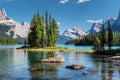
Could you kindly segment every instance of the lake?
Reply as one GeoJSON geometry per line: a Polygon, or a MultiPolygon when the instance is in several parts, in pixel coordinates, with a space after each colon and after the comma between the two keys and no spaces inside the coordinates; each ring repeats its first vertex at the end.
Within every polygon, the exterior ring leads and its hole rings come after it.
{"type": "MultiPolygon", "coordinates": [[[[76,49],[79,50],[77,49],[82,50],[92,50],[93,48],[93,46],[79,46],[69,45],[57,44],[57,46],[61,46],[65,48],[72,49],[76,49]]],[[[112,46],[112,49],[116,49],[120,48],[120,46],[112,46]]],[[[107,45],[105,48],[108,49],[107,45]]]]}
{"type": "Polygon", "coordinates": [[[33,52],[25,50],[19,50],[14,48],[21,46],[19,45],[15,46],[1,46],[0,49],[0,80],[37,80],[35,79],[42,80],[47,80],[45,79],[54,80],[120,80],[120,66],[118,66],[117,67],[116,62],[112,61],[107,58],[103,56],[102,57],[96,56],[91,55],[93,54],[88,53],[84,53],[66,52],[33,52]],[[40,60],[49,56],[51,54],[58,54],[64,57],[65,58],[65,62],[63,63],[41,63],[40,60]],[[66,68],[67,65],[71,65],[74,64],[84,65],[86,69],[80,70],[71,70],[66,68]],[[32,72],[29,70],[32,66],[36,66],[40,69],[38,71],[32,72]],[[84,73],[89,73],[86,75],[82,73],[84,73]]]}

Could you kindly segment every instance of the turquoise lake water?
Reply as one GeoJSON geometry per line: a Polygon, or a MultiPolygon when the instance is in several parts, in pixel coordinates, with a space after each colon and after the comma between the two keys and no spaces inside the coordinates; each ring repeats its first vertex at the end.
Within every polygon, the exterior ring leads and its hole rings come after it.
{"type": "MultiPolygon", "coordinates": [[[[65,48],[72,49],[76,49],[79,50],[77,49],[82,50],[92,50],[93,48],[93,46],[80,46],[68,45],[57,44],[57,46],[61,46],[65,48]]],[[[113,46],[112,49],[119,49],[120,47],[120,46],[113,46]]],[[[104,47],[107,49],[109,47],[104,47]]]]}
{"type": "MultiPolygon", "coordinates": [[[[64,48],[72,49],[76,49],[79,50],[77,49],[82,50],[92,50],[93,48],[93,46],[80,46],[68,45],[58,44],[55,46],[60,46],[64,48]]],[[[0,46],[0,49],[11,48],[18,48],[24,45],[14,45],[16,46],[12,45],[7,45],[9,46],[0,46]]],[[[113,46],[112,49],[119,49],[120,47],[120,46],[113,46]]],[[[106,49],[108,48],[107,46],[106,49]]]]}
{"type": "MultiPolygon", "coordinates": [[[[20,45],[16,45],[18,46],[0,46],[0,80],[120,80],[120,66],[116,65],[116,62],[111,60],[105,56],[95,56],[89,53],[68,52],[33,52],[25,50],[19,50],[15,48],[22,46],[20,45]],[[49,56],[51,54],[58,54],[64,57],[65,58],[65,62],[63,63],[43,63],[39,61],[49,56]],[[85,69],[81,70],[71,70],[66,68],[67,65],[71,65],[73,64],[77,64],[85,66],[85,69]],[[32,66],[36,66],[40,69],[38,71],[32,72],[29,70],[32,66]],[[82,74],[86,71],[87,75],[82,74]]],[[[87,47],[83,46],[87,49],[89,49],[88,45],[87,47]]],[[[74,49],[81,49],[81,47],[77,48],[74,49]]],[[[67,48],[71,48],[70,46],[67,48]]],[[[62,45],[65,47],[67,46],[62,45]]],[[[72,44],[71,46],[73,47],[72,44]]],[[[119,59],[118,61],[120,61],[119,59]]]]}

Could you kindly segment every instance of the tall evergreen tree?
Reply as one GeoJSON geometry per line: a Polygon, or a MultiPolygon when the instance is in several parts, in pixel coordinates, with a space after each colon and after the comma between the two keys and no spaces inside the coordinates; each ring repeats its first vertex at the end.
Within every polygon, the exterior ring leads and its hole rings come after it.
{"type": "Polygon", "coordinates": [[[48,16],[48,12],[46,10],[45,17],[45,28],[46,34],[45,38],[46,46],[49,46],[49,42],[48,44],[49,40],[49,29],[48,16]]]}
{"type": "Polygon", "coordinates": [[[101,50],[101,42],[99,38],[100,37],[96,37],[94,44],[93,50],[95,50],[97,52],[101,50]]]}
{"type": "Polygon", "coordinates": [[[101,37],[101,50],[105,51],[104,50],[104,47],[106,42],[106,38],[104,26],[104,20],[102,24],[101,37]]]}
{"type": "Polygon", "coordinates": [[[50,19],[50,36],[51,34],[50,39],[50,46],[55,46],[55,44],[57,40],[59,35],[57,34],[59,34],[58,31],[58,27],[57,23],[55,19],[50,19]]]}
{"type": "Polygon", "coordinates": [[[44,41],[45,43],[44,39],[45,41],[45,37],[44,24],[44,17],[42,17],[41,20],[41,33],[42,31],[41,39],[42,37],[41,42],[41,47],[44,47],[44,41]]]}
{"type": "Polygon", "coordinates": [[[36,37],[35,34],[36,36],[36,29],[37,21],[37,17],[35,13],[34,16],[31,22],[31,25],[29,30],[28,39],[28,45],[31,47],[36,47],[36,39],[35,41],[36,37]]]}
{"type": "Polygon", "coordinates": [[[113,42],[113,35],[110,23],[110,20],[108,20],[108,46],[110,51],[111,49],[111,48],[113,42]]]}
{"type": "Polygon", "coordinates": [[[35,40],[36,42],[36,47],[40,47],[41,46],[40,42],[41,44],[41,34],[42,36],[41,26],[42,22],[41,21],[41,17],[39,16],[40,17],[36,17],[38,18],[37,21],[36,32],[36,36],[35,34],[36,38],[35,40]]]}

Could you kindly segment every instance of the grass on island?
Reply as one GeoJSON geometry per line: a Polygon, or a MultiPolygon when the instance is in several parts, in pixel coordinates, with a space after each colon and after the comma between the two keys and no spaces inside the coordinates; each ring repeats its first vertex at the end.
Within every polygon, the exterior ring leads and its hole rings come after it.
{"type": "Polygon", "coordinates": [[[91,50],[81,50],[69,49],[56,46],[57,47],[49,47],[37,48],[26,48],[27,50],[32,51],[54,51],[67,52],[83,52],[90,53],[95,51],[91,50]]]}

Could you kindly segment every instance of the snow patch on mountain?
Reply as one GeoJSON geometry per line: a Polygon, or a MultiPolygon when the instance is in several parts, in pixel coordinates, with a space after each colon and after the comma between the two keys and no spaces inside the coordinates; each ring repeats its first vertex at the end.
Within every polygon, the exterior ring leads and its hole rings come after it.
{"type": "Polygon", "coordinates": [[[78,38],[80,38],[86,35],[87,35],[86,32],[77,27],[73,27],[75,28],[65,30],[64,32],[59,38],[57,42],[59,44],[64,44],[66,41],[71,40],[78,38]]]}
{"type": "MultiPolygon", "coordinates": [[[[93,25],[91,29],[89,30],[88,34],[94,34],[100,31],[101,31],[102,27],[102,23],[93,23],[93,25]]],[[[106,30],[108,25],[108,20],[110,20],[111,27],[115,22],[116,20],[116,18],[114,17],[110,18],[109,17],[106,21],[105,19],[104,25],[106,30]]],[[[112,28],[113,28],[113,27],[112,26],[112,28]]]]}
{"type": "Polygon", "coordinates": [[[19,38],[17,37],[26,38],[27,37],[29,28],[31,26],[26,22],[25,22],[22,24],[21,24],[18,22],[7,16],[7,14],[5,10],[6,9],[1,9],[0,12],[0,24],[4,24],[10,27],[10,31],[9,29],[6,33],[5,31],[5,34],[10,35],[11,35],[11,31],[12,32],[14,33],[13,38],[19,38]]]}

